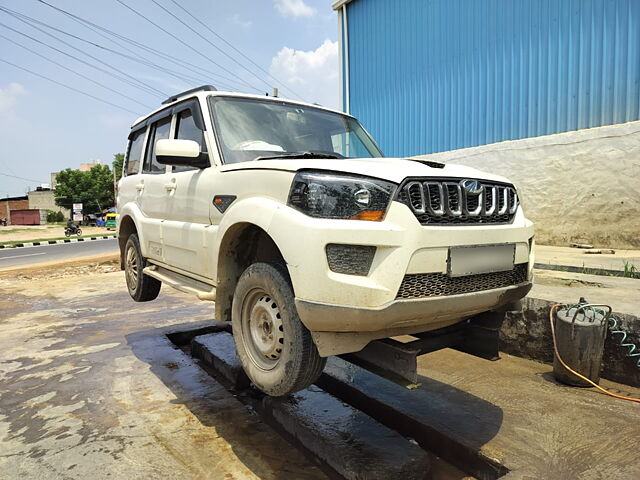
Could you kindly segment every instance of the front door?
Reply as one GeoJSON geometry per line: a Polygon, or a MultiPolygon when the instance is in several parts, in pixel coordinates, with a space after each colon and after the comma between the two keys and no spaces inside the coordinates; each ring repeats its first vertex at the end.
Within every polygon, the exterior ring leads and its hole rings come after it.
{"type": "MultiPolygon", "coordinates": [[[[218,227],[211,224],[209,207],[212,200],[212,195],[219,178],[216,166],[203,169],[190,167],[173,167],[168,175],[168,185],[169,191],[165,192],[167,200],[166,220],[163,226],[163,245],[166,262],[187,272],[207,278],[213,278],[210,251],[207,239],[212,237],[212,230],[218,227]]],[[[200,144],[201,152],[207,152],[207,146],[204,137],[202,118],[197,101],[185,103],[185,108],[176,113],[174,138],[192,140],[200,144]]]]}

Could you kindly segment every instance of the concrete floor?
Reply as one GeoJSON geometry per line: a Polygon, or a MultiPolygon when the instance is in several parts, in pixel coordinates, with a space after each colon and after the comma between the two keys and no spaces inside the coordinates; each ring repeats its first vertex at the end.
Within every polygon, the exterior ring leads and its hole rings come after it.
{"type": "Polygon", "coordinates": [[[170,289],[164,289],[158,301],[137,305],[129,299],[121,272],[51,279],[39,271],[37,280],[13,280],[6,274],[0,276],[0,479],[39,478],[146,479],[225,479],[327,478],[319,469],[205,373],[161,334],[158,328],[211,319],[213,304],[195,301],[170,289]]]}
{"type": "MultiPolygon", "coordinates": [[[[18,279],[10,272],[0,272],[0,479],[37,478],[280,479],[318,479],[327,477],[318,467],[210,377],[192,359],[173,347],[164,334],[167,327],[193,325],[212,318],[213,306],[164,287],[157,301],[137,305],[127,296],[121,271],[62,277],[58,268],[39,269],[18,279]]],[[[423,388],[410,392],[375,376],[367,395],[382,396],[430,422],[432,428],[445,431],[510,470],[509,478],[550,478],[613,479],[640,478],[640,464],[636,461],[640,416],[637,405],[615,400],[591,391],[559,386],[551,379],[549,366],[509,356],[497,362],[489,362],[446,349],[420,358],[419,367],[423,388]]],[[[614,385],[619,389],[639,396],[640,390],[614,385]]]]}

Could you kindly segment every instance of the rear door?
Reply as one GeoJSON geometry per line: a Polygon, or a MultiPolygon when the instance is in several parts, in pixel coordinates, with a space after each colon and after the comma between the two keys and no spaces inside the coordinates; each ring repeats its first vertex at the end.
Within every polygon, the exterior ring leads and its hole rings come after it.
{"type": "Polygon", "coordinates": [[[129,141],[121,179],[118,184],[117,199],[117,205],[119,209],[132,202],[138,202],[139,191],[136,186],[140,183],[140,173],[147,131],[147,126],[131,131],[129,137],[129,141]]]}
{"type": "Polygon", "coordinates": [[[142,173],[136,186],[138,193],[138,204],[143,216],[142,220],[145,236],[147,254],[150,258],[163,261],[163,227],[162,223],[166,216],[168,200],[167,191],[167,185],[169,181],[168,167],[157,162],[155,151],[157,140],[170,138],[172,119],[170,112],[166,116],[159,118],[150,125],[147,141],[142,173]]]}

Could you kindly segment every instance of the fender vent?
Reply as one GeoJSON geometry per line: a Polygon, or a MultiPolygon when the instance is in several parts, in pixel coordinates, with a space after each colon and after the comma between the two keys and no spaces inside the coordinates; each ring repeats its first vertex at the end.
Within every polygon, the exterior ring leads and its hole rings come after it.
{"type": "Polygon", "coordinates": [[[376,250],[375,246],[352,245],[338,244],[327,244],[326,249],[327,260],[330,270],[337,273],[362,276],[367,276],[369,272],[376,250]]]}

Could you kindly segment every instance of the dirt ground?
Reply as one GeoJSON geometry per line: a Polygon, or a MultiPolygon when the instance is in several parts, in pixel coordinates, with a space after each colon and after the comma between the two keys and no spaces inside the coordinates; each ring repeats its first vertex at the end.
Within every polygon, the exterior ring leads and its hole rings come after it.
{"type": "Polygon", "coordinates": [[[114,264],[91,264],[83,275],[65,276],[65,270],[55,266],[0,274],[0,471],[1,479],[37,478],[148,479],[233,479],[326,478],[322,471],[212,379],[190,358],[168,341],[161,329],[175,325],[190,325],[213,318],[213,304],[196,301],[171,289],[163,289],[158,300],[144,304],[135,304],[126,293],[123,275],[114,264]]]}
{"type": "MultiPolygon", "coordinates": [[[[64,225],[38,225],[34,226],[14,225],[8,226],[0,226],[0,242],[27,241],[37,239],[47,239],[64,237],[64,225]]],[[[102,227],[81,227],[83,235],[98,235],[113,234],[113,230],[109,231],[102,227]]]]}

